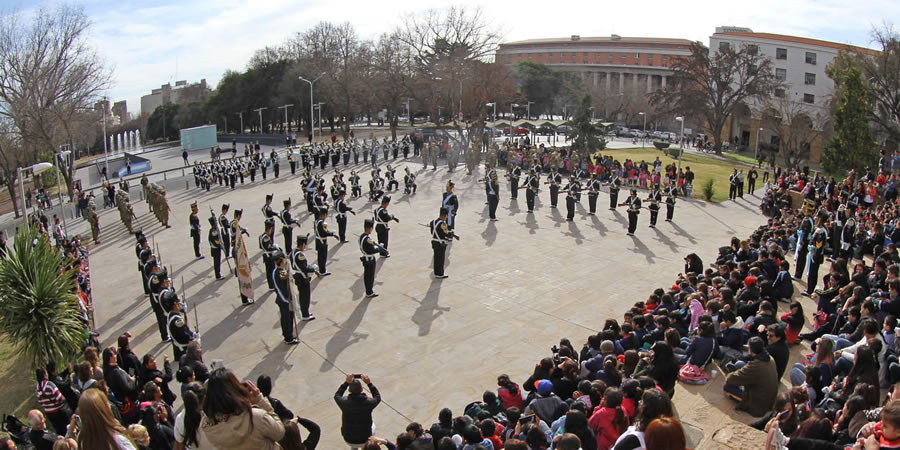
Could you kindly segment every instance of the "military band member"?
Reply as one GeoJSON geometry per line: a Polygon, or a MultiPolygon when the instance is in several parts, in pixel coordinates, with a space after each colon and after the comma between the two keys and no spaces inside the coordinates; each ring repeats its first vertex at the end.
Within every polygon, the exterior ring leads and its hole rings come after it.
{"type": "MultiPolygon", "coordinates": [[[[489,162],[485,160],[485,176],[480,181],[485,183],[486,204],[489,204],[490,200],[490,192],[489,182],[492,178],[496,178],[496,170],[490,166],[489,162]]],[[[499,195],[499,193],[496,194],[499,195]]]]}
{"type": "Polygon", "coordinates": [[[199,336],[191,330],[183,312],[183,306],[173,289],[166,289],[161,295],[161,305],[168,311],[167,320],[167,326],[173,347],[174,359],[178,362],[184,353],[187,346],[193,341],[199,340],[199,336]]]}
{"type": "Polygon", "coordinates": [[[274,242],[274,219],[267,219],[265,222],[265,231],[259,237],[259,248],[263,251],[262,256],[265,266],[267,285],[269,290],[274,290],[274,281],[271,276],[275,267],[275,262],[273,258],[278,249],[274,242]]]}
{"type": "Polygon", "coordinates": [[[343,190],[339,192],[337,198],[336,196],[334,206],[336,213],[336,218],[338,225],[338,235],[340,239],[340,242],[345,243],[349,241],[346,238],[347,218],[346,214],[350,213],[354,215],[356,214],[351,207],[348,206],[345,200],[346,193],[343,190]]]}
{"type": "MultiPolygon", "coordinates": [[[[406,173],[404,176],[404,184],[405,188],[404,193],[407,194],[416,194],[417,186],[415,182],[416,178],[416,175],[410,171],[409,167],[405,167],[404,169],[406,173]]],[[[405,153],[408,153],[408,145],[405,149],[405,153]]]]}
{"type": "Polygon", "coordinates": [[[518,165],[514,165],[508,172],[506,176],[510,181],[511,199],[516,200],[519,187],[519,181],[521,174],[521,169],[518,165]]]}
{"type": "Polygon", "coordinates": [[[336,234],[328,230],[326,221],[327,217],[327,209],[320,209],[318,212],[318,217],[315,223],[314,227],[316,242],[316,246],[318,265],[321,275],[326,276],[332,274],[327,271],[326,267],[328,252],[328,247],[327,238],[331,237],[338,238],[336,234]]]}
{"type": "Polygon", "coordinates": [[[280,165],[279,158],[277,152],[273,149],[270,155],[273,171],[275,178],[279,178],[280,165]]]}
{"type": "Polygon", "coordinates": [[[298,290],[298,298],[302,321],[313,321],[316,317],[309,312],[311,293],[310,280],[311,274],[318,273],[318,267],[314,264],[309,264],[303,252],[307,245],[309,235],[297,236],[296,243],[296,247],[291,254],[291,265],[293,272],[293,278],[298,290]]]}
{"type": "Polygon", "coordinates": [[[369,183],[369,201],[378,201],[384,193],[383,187],[384,183],[383,179],[379,176],[377,168],[372,171],[372,178],[369,183]]]}
{"type": "Polygon", "coordinates": [[[296,174],[296,166],[297,164],[296,157],[292,149],[289,149],[288,155],[288,159],[291,172],[291,176],[296,174]]]}
{"type": "Polygon", "coordinates": [[[451,231],[446,223],[448,216],[448,212],[447,208],[441,207],[439,213],[439,218],[431,221],[430,226],[432,238],[433,258],[433,268],[435,279],[443,279],[448,277],[444,272],[446,249],[451,239],[459,239],[452,229],[451,231]]]}
{"type": "Polygon", "coordinates": [[[618,176],[614,172],[612,177],[608,183],[609,187],[610,201],[610,210],[613,211],[617,208],[617,201],[620,188],[622,183],[618,176]]]}
{"type": "Polygon", "coordinates": [[[329,209],[326,201],[327,195],[326,197],[324,183],[320,183],[317,187],[317,193],[314,199],[314,213],[322,209],[329,209]]]}
{"type": "Polygon", "coordinates": [[[155,314],[162,342],[168,342],[170,338],[167,325],[167,312],[160,303],[160,296],[164,290],[164,286],[168,286],[168,276],[158,265],[155,257],[151,256],[145,265],[145,270],[147,275],[150,294],[150,298],[151,308],[155,314]]]}
{"type": "Polygon", "coordinates": [[[285,251],[290,254],[292,243],[292,236],[293,226],[297,224],[296,219],[293,219],[290,212],[291,202],[290,198],[283,201],[284,207],[279,216],[283,224],[282,230],[285,243],[285,251]]]}
{"type": "Polygon", "coordinates": [[[351,155],[351,151],[349,146],[345,145],[343,148],[343,164],[345,167],[349,165],[350,155],[351,155]]]}
{"type": "Polygon", "coordinates": [[[618,206],[627,206],[628,222],[629,222],[627,236],[633,236],[637,226],[637,220],[641,207],[641,200],[638,198],[636,189],[631,189],[631,196],[618,206]]]}
{"type": "Polygon", "coordinates": [[[258,153],[257,155],[259,160],[259,166],[261,171],[262,179],[265,180],[267,179],[267,171],[269,164],[269,160],[258,153]]]}
{"type": "Polygon", "coordinates": [[[808,258],[807,289],[801,294],[807,296],[811,296],[815,291],[818,279],[819,266],[824,262],[825,247],[828,240],[828,233],[824,223],[825,221],[823,217],[819,216],[816,221],[816,227],[809,241],[808,248],[808,258]]]}
{"type": "Polygon", "coordinates": [[[267,220],[277,215],[273,210],[271,206],[273,199],[273,194],[267,194],[264,206],[260,209],[264,217],[264,220],[267,220]]]}
{"type": "Polygon", "coordinates": [[[453,192],[455,185],[450,179],[446,185],[446,189],[442,196],[442,204],[441,206],[448,209],[448,214],[447,225],[451,230],[455,228],[456,220],[456,215],[458,211],[459,205],[458,199],[455,193],[453,192]]]}
{"type": "Polygon", "coordinates": [[[676,200],[677,194],[677,190],[676,186],[673,181],[672,184],[663,191],[666,197],[665,201],[667,210],[666,215],[665,221],[672,222],[674,214],[676,200]]]}
{"type": "Polygon", "coordinates": [[[211,256],[213,259],[215,279],[219,280],[223,279],[221,272],[221,256],[223,247],[223,243],[221,238],[221,234],[219,231],[216,218],[213,216],[209,218],[210,228],[208,235],[208,240],[210,247],[211,256]]]}
{"type": "Polygon", "coordinates": [[[370,236],[374,225],[374,221],[370,219],[364,219],[364,231],[359,238],[359,245],[362,255],[360,259],[363,265],[364,275],[365,297],[370,298],[379,296],[374,290],[376,261],[375,260],[375,253],[385,257],[389,257],[389,253],[387,249],[377,244],[370,236]]]}
{"type": "Polygon", "coordinates": [[[551,208],[556,208],[558,201],[558,195],[562,178],[555,167],[551,169],[551,172],[548,176],[548,181],[544,183],[550,185],[550,194],[551,208]]]}
{"type": "Polygon", "coordinates": [[[496,171],[492,169],[489,173],[488,177],[485,183],[489,210],[489,215],[490,221],[497,221],[496,212],[499,202],[500,188],[496,171]]]}
{"type": "Polygon", "coordinates": [[[599,195],[601,183],[596,174],[592,174],[590,179],[587,184],[588,191],[589,215],[595,215],[596,211],[597,200],[599,195]]]}
{"type": "Polygon", "coordinates": [[[235,209],[233,217],[234,217],[229,226],[231,239],[232,252],[232,256],[235,257],[237,256],[234,247],[236,244],[237,238],[237,234],[240,233],[244,235],[249,236],[249,234],[245,228],[241,227],[239,223],[242,216],[242,209],[235,209]]]}
{"type": "Polygon", "coordinates": [[[648,208],[650,212],[650,223],[648,227],[655,228],[662,199],[662,194],[659,190],[659,185],[654,183],[651,187],[647,200],[649,203],[648,208]]]}
{"type": "Polygon", "coordinates": [[[389,231],[390,229],[389,222],[392,220],[399,223],[399,219],[389,213],[387,207],[391,200],[391,196],[384,196],[381,201],[381,206],[374,211],[374,216],[375,228],[379,245],[386,249],[388,248],[389,231]]]}
{"type": "Polygon", "coordinates": [[[228,176],[230,184],[231,190],[235,189],[237,176],[238,174],[238,170],[235,166],[233,162],[229,165],[228,172],[228,176]]]}
{"type": "Polygon", "coordinates": [[[355,198],[361,197],[361,187],[359,183],[360,178],[358,174],[357,174],[355,170],[351,170],[351,174],[349,178],[349,181],[351,185],[351,195],[355,198]]]}
{"type": "Polygon", "coordinates": [[[314,202],[317,190],[316,180],[308,170],[304,175],[303,188],[308,210],[311,214],[315,212],[315,206],[314,202]]]}
{"type": "Polygon", "coordinates": [[[573,221],[575,214],[575,206],[581,191],[581,184],[575,176],[570,176],[569,183],[561,190],[566,193],[567,221],[573,221]]]}
{"type": "Polygon", "coordinates": [[[203,256],[200,252],[200,222],[198,214],[198,207],[196,202],[194,202],[190,205],[191,209],[191,213],[189,218],[190,228],[190,235],[192,238],[195,255],[196,259],[202,259],[203,256]]]}
{"type": "Polygon", "coordinates": [[[526,189],[526,195],[527,213],[533,213],[535,202],[535,197],[539,187],[539,183],[535,169],[532,168],[527,176],[523,185],[518,187],[521,189],[526,189]]]}
{"type": "Polygon", "coordinates": [[[293,345],[299,342],[295,336],[294,331],[294,312],[292,308],[292,294],[290,288],[290,282],[286,265],[287,260],[285,255],[279,251],[273,256],[274,260],[274,267],[270,275],[274,282],[276,294],[276,303],[279,309],[280,322],[284,343],[289,345],[293,345]]]}
{"type": "Polygon", "coordinates": [[[854,251],[853,246],[855,242],[856,230],[856,221],[852,211],[850,211],[847,218],[844,222],[843,226],[841,230],[840,245],[839,256],[849,260],[852,256],[854,251]]]}
{"type": "Polygon", "coordinates": [[[340,160],[341,154],[339,149],[337,148],[332,148],[330,149],[331,153],[331,164],[332,168],[335,168],[338,164],[340,160]]]}
{"type": "Polygon", "coordinates": [[[225,259],[231,258],[231,238],[230,234],[231,229],[230,222],[227,216],[227,213],[229,209],[229,204],[223,204],[221,210],[221,214],[218,218],[220,236],[222,243],[222,247],[225,259]]]}
{"type": "Polygon", "coordinates": [[[248,164],[248,169],[250,177],[251,183],[255,182],[255,178],[258,165],[256,161],[256,160],[251,158],[248,164]]]}

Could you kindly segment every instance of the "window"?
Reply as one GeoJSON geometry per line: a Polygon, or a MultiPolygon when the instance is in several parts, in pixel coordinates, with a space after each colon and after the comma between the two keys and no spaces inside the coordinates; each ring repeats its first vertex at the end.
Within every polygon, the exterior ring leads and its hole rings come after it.
{"type": "Polygon", "coordinates": [[[816,74],[812,73],[805,73],[805,78],[804,76],[805,81],[805,85],[815,85],[816,83],[816,74]]]}
{"type": "Polygon", "coordinates": [[[787,49],[785,48],[776,48],[776,60],[786,60],[787,58],[787,49]]]}
{"type": "Polygon", "coordinates": [[[751,44],[747,45],[747,53],[752,56],[756,56],[758,54],[759,50],[759,49],[758,45],[754,44],[751,44]]]}
{"type": "Polygon", "coordinates": [[[548,52],[548,56],[551,57],[553,56],[553,53],[552,52],[548,52]]]}
{"type": "Polygon", "coordinates": [[[622,59],[626,59],[627,57],[625,53],[620,53],[621,60],[622,59]]]}
{"type": "Polygon", "coordinates": [[[806,103],[811,104],[815,103],[815,96],[812,94],[804,94],[803,97],[803,102],[806,103]]]}
{"type": "Polygon", "coordinates": [[[640,57],[640,53],[635,53],[634,56],[635,59],[639,59],[640,57]]]}
{"type": "Polygon", "coordinates": [[[609,55],[609,58],[613,58],[615,54],[611,52],[607,55],[609,55]]]}
{"type": "Polygon", "coordinates": [[[668,59],[668,55],[662,55],[662,59],[663,61],[667,61],[668,59]]]}
{"type": "Polygon", "coordinates": [[[775,97],[780,98],[785,98],[786,94],[785,89],[781,88],[777,88],[774,92],[775,97]]]}
{"type": "Polygon", "coordinates": [[[785,81],[786,79],[786,69],[776,68],[776,79],[780,81],[785,81]]]}
{"type": "Polygon", "coordinates": [[[729,42],[720,42],[719,45],[719,50],[722,51],[727,51],[730,49],[730,45],[729,42]]]}
{"type": "Polygon", "coordinates": [[[805,55],[805,61],[807,64],[816,65],[816,53],[812,52],[806,52],[805,55]]]}

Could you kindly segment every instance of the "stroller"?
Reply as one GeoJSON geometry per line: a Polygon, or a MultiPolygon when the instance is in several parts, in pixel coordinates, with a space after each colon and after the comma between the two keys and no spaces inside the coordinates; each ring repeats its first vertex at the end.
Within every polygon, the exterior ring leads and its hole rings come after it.
{"type": "Polygon", "coordinates": [[[16,417],[12,415],[4,415],[2,426],[2,430],[7,433],[9,438],[14,442],[19,449],[33,449],[29,435],[31,429],[16,417]]]}

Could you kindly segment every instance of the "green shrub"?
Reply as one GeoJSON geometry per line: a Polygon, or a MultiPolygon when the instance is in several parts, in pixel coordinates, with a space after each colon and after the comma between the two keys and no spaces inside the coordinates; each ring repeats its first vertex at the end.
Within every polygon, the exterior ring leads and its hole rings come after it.
{"type": "Polygon", "coordinates": [[[711,201],[715,193],[714,180],[711,178],[706,180],[702,187],[702,192],[704,197],[707,201],[711,201]]]}

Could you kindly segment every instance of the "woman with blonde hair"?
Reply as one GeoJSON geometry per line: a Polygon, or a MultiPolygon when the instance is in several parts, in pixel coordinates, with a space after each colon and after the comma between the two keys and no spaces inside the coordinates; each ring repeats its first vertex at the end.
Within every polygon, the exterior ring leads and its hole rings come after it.
{"type": "Polygon", "coordinates": [[[89,362],[93,371],[92,378],[99,381],[104,379],[103,369],[102,371],[98,348],[90,346],[84,349],[83,354],[85,361],[89,362]]]}
{"type": "Polygon", "coordinates": [[[134,444],[126,435],[126,431],[115,419],[110,409],[108,400],[105,394],[98,389],[89,389],[81,394],[78,405],[78,414],[81,419],[82,425],[78,437],[78,443],[79,449],[90,450],[137,450],[134,444]]]}

